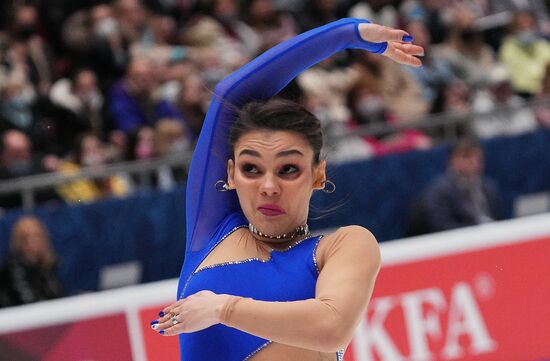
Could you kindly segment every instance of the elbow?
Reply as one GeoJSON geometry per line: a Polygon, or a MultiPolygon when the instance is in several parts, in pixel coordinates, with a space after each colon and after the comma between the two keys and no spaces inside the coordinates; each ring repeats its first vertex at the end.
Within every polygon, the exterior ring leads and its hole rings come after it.
{"type": "Polygon", "coordinates": [[[334,318],[331,322],[324,322],[322,329],[318,336],[318,344],[317,351],[321,352],[332,353],[347,348],[353,337],[354,331],[349,329],[349,325],[345,325],[343,321],[338,318],[334,318]]]}

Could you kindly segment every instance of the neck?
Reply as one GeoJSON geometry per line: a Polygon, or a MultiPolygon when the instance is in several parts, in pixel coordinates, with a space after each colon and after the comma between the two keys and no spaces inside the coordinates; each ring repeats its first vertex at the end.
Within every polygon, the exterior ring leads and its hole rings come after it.
{"type": "Polygon", "coordinates": [[[253,225],[249,222],[249,229],[252,234],[256,239],[266,243],[275,244],[285,244],[289,242],[295,241],[310,236],[309,228],[307,224],[301,225],[289,232],[283,234],[277,235],[270,235],[266,234],[259,230],[253,225]]]}

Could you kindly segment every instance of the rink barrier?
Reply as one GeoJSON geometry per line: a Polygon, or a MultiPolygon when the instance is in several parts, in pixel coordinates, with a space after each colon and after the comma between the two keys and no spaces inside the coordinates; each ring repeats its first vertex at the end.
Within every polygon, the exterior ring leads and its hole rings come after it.
{"type": "MultiPolygon", "coordinates": [[[[370,305],[345,356],[346,361],[497,360],[521,361],[550,359],[550,261],[550,213],[383,243],[381,249],[383,264],[370,305]]],[[[176,360],[179,352],[176,338],[162,337],[151,330],[149,324],[161,309],[175,299],[177,280],[169,280],[0,310],[0,360],[36,359],[47,361],[75,361],[80,360],[117,361],[176,360]]]]}

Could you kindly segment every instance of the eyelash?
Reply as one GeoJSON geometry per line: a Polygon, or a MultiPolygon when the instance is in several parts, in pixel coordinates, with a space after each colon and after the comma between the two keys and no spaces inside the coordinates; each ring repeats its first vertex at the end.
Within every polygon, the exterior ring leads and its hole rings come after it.
{"type": "MultiPolygon", "coordinates": [[[[255,165],[248,163],[246,163],[242,165],[241,169],[243,173],[256,175],[260,173],[255,165]]],[[[285,170],[292,169],[292,171],[288,172],[281,171],[278,173],[284,176],[285,175],[291,175],[296,173],[300,170],[297,166],[290,164],[288,164],[281,167],[281,170],[285,170]]]]}

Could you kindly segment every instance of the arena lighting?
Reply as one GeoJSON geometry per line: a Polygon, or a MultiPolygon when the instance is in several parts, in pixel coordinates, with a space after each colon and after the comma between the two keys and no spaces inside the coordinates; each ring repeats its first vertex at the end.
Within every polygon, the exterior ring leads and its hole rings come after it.
{"type": "MultiPolygon", "coordinates": [[[[357,328],[355,336],[345,355],[346,361],[363,361],[478,360],[538,361],[550,358],[550,313],[547,305],[550,298],[550,266],[546,259],[550,251],[550,214],[538,215],[383,243],[381,247],[383,265],[367,312],[357,328]]],[[[152,283],[0,310],[0,354],[10,359],[10,352],[24,352],[25,348],[42,351],[41,360],[132,360],[136,361],[159,360],[177,360],[179,351],[176,338],[162,337],[150,330],[149,323],[160,309],[175,299],[177,280],[152,283]],[[21,340],[30,340],[32,347],[21,340]]]]}

